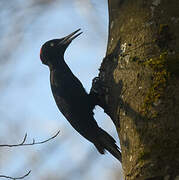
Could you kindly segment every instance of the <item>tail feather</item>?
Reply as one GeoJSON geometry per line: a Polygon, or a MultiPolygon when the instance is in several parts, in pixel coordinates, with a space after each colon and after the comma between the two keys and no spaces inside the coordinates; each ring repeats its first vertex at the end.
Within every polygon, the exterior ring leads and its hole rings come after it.
{"type": "Polygon", "coordinates": [[[98,150],[101,154],[104,154],[106,149],[109,152],[117,159],[121,162],[122,162],[122,156],[120,151],[119,150],[120,148],[116,145],[116,141],[106,132],[102,129],[100,127],[100,133],[99,138],[97,143],[95,143],[95,145],[98,150]]]}

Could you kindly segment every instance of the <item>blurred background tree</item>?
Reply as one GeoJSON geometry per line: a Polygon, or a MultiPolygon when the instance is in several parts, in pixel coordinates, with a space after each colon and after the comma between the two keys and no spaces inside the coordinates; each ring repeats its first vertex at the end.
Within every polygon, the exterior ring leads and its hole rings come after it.
{"type": "MultiPolygon", "coordinates": [[[[47,138],[58,130],[61,130],[60,135],[52,141],[38,146],[11,148],[0,148],[0,174],[10,175],[15,177],[23,174],[31,168],[32,172],[26,179],[49,179],[54,180],[59,179],[63,180],[88,179],[122,179],[122,175],[115,174],[121,167],[119,163],[109,154],[104,156],[99,155],[95,148],[74,131],[59,112],[53,100],[49,84],[49,73],[47,68],[41,64],[39,57],[40,46],[46,41],[53,38],[62,37],[79,28],[83,30],[83,35],[73,42],[66,54],[67,63],[75,74],[83,83],[88,92],[90,88],[92,79],[98,74],[98,69],[105,54],[107,44],[108,14],[107,2],[103,0],[96,1],[92,0],[31,0],[27,1],[23,0],[5,1],[0,1],[0,69],[1,74],[0,79],[0,120],[1,124],[0,129],[0,144],[12,144],[19,143],[27,131],[28,135],[27,141],[31,142],[33,138],[40,140],[47,138]]],[[[114,136],[117,137],[114,133],[115,128],[108,118],[100,108],[96,108],[95,112],[97,121],[114,136]]]]}

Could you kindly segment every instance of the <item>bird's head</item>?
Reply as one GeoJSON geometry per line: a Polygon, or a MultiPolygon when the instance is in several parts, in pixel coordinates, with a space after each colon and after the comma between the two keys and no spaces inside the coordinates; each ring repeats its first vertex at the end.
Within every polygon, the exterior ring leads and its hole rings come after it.
{"type": "Polygon", "coordinates": [[[59,62],[61,58],[62,60],[65,52],[65,51],[70,43],[72,42],[72,40],[79,36],[82,32],[78,32],[81,30],[79,29],[77,30],[65,37],[60,39],[56,39],[50,40],[43,44],[40,50],[40,58],[43,64],[47,65],[49,66],[58,64],[58,60],[59,62]]]}

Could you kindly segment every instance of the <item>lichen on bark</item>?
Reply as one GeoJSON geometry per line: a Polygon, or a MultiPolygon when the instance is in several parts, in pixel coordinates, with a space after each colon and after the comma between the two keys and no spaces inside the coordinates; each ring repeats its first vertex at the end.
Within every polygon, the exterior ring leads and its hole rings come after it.
{"type": "Polygon", "coordinates": [[[115,0],[109,2],[109,31],[108,46],[106,56],[103,61],[100,68],[99,78],[105,83],[108,88],[108,92],[104,92],[105,96],[105,103],[108,105],[106,110],[116,126],[119,135],[123,158],[122,165],[124,171],[125,179],[130,180],[135,179],[139,180],[156,179],[161,179],[166,177],[173,180],[179,173],[179,50],[179,39],[178,35],[179,23],[179,12],[177,7],[179,7],[179,1],[173,0],[170,2],[166,0],[161,1],[157,1],[138,0],[134,1],[130,0],[123,1],[115,0]]]}

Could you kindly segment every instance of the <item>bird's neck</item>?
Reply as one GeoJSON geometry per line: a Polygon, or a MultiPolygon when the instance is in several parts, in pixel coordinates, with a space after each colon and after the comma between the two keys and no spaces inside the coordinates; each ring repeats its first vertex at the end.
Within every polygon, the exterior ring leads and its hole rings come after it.
{"type": "Polygon", "coordinates": [[[70,71],[71,72],[70,68],[69,68],[64,59],[65,58],[61,58],[59,59],[51,62],[56,62],[54,63],[49,65],[49,67],[51,71],[56,70],[54,71],[68,72],[70,71]]]}

